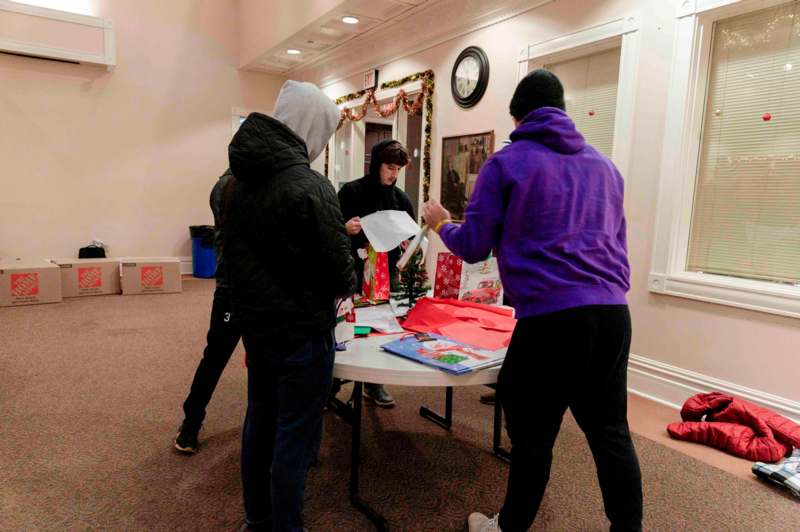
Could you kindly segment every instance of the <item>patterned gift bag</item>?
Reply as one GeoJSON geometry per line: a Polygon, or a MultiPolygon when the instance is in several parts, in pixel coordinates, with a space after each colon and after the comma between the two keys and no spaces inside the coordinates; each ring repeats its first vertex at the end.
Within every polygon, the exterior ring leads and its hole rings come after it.
{"type": "Polygon", "coordinates": [[[497,260],[495,257],[490,257],[486,260],[478,263],[464,265],[461,271],[460,285],[458,299],[471,302],[492,305],[500,305],[503,300],[503,291],[500,279],[497,260]]]}
{"type": "Polygon", "coordinates": [[[457,299],[459,295],[461,281],[462,263],[461,259],[448,252],[440,252],[437,257],[437,262],[434,287],[434,297],[446,299],[450,298],[457,299]]]}
{"type": "Polygon", "coordinates": [[[364,297],[374,302],[384,300],[388,300],[390,296],[390,285],[388,259],[388,252],[376,252],[370,244],[367,249],[367,257],[364,262],[364,271],[362,289],[364,297]]]}

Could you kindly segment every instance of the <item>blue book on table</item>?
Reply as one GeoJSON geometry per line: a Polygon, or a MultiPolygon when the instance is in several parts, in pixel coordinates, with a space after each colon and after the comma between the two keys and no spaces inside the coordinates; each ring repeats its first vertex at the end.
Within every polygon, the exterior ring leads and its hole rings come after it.
{"type": "Polygon", "coordinates": [[[453,374],[462,374],[502,364],[505,357],[506,349],[495,351],[485,350],[437,335],[436,334],[409,334],[409,335],[380,346],[386,351],[453,374]]]}

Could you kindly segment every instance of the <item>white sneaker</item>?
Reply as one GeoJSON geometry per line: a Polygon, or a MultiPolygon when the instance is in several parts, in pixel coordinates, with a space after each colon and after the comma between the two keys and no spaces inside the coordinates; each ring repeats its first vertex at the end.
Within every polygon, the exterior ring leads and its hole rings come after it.
{"type": "Polygon", "coordinates": [[[480,513],[475,512],[469,515],[468,520],[468,528],[469,532],[501,532],[499,525],[499,514],[496,514],[494,517],[490,518],[480,513]]]}

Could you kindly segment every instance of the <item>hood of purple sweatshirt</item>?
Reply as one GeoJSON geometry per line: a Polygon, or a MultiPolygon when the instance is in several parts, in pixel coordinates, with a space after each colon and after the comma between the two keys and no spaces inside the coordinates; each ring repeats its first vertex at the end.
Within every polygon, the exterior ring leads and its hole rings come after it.
{"type": "Polygon", "coordinates": [[[513,142],[523,140],[532,140],[560,154],[571,155],[580,152],[588,145],[581,133],[577,131],[574,123],[565,112],[559,109],[550,107],[544,107],[531,112],[512,133],[510,138],[513,142]]]}
{"type": "Polygon", "coordinates": [[[617,169],[609,159],[588,144],[565,112],[557,108],[545,107],[531,112],[510,136],[512,143],[491,157],[482,169],[465,213],[465,222],[459,226],[452,224],[442,227],[441,237],[449,249],[468,262],[482,261],[492,249],[497,256],[504,289],[520,318],[582,306],[626,304],[630,270],[627,257],[626,230],[623,208],[624,182],[617,169]]]}

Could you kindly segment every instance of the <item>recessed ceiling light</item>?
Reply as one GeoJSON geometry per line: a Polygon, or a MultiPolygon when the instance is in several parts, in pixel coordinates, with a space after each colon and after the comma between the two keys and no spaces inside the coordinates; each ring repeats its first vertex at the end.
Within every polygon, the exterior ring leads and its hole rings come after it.
{"type": "Polygon", "coordinates": [[[360,22],[358,18],[353,16],[344,16],[341,21],[347,24],[357,24],[360,22]]]}
{"type": "Polygon", "coordinates": [[[300,50],[294,49],[288,49],[286,53],[290,55],[300,55],[302,52],[300,50]]]}

